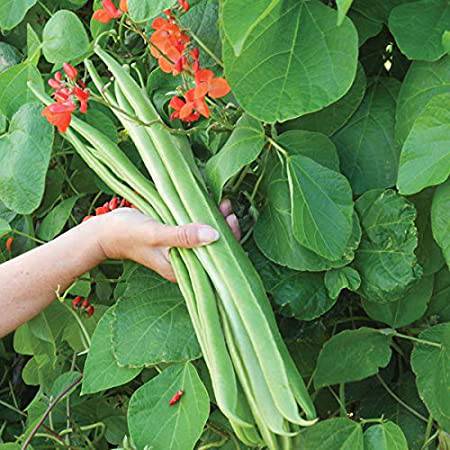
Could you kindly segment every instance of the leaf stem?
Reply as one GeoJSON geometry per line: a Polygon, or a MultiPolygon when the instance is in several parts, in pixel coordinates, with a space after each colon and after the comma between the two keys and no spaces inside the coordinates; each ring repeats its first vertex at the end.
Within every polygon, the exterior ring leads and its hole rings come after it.
{"type": "Polygon", "coordinates": [[[421,344],[431,346],[442,349],[442,345],[439,343],[434,342],[425,340],[411,336],[402,334],[395,331],[393,334],[396,337],[408,340],[421,344]]]}
{"type": "Polygon", "coordinates": [[[392,398],[393,398],[402,406],[412,414],[421,420],[427,423],[428,423],[428,419],[419,413],[413,408],[407,404],[390,389],[383,379],[378,373],[376,376],[379,382],[392,398]]]}

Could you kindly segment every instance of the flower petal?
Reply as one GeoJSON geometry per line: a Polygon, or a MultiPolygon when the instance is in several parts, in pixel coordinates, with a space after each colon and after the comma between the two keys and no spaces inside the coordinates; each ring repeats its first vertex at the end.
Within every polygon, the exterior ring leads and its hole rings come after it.
{"type": "Polygon", "coordinates": [[[231,89],[227,81],[223,78],[215,78],[210,82],[209,87],[208,95],[213,98],[219,98],[223,97],[229,93],[231,89]]]}

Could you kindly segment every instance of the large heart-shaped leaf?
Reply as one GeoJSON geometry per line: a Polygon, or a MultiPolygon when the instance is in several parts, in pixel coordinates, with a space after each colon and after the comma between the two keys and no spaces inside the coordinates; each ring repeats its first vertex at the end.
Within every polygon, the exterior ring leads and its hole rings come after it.
{"type": "Polygon", "coordinates": [[[346,330],[334,336],[326,342],[320,354],[318,359],[314,381],[316,387],[322,387],[340,383],[344,383],[361,380],[377,373],[379,369],[385,367],[389,363],[392,353],[390,348],[391,336],[374,329],[362,327],[356,330],[346,330]]]}
{"type": "Polygon", "coordinates": [[[230,178],[238,173],[241,169],[255,160],[262,150],[265,144],[265,139],[264,130],[260,122],[248,116],[244,115],[237,122],[233,131],[226,143],[218,153],[209,159],[206,165],[206,172],[207,180],[217,202],[219,203],[223,187],[230,178]]]}
{"type": "Polygon", "coordinates": [[[443,323],[427,329],[419,334],[419,339],[436,344],[416,343],[411,356],[411,360],[412,368],[416,376],[417,387],[421,398],[424,402],[435,420],[436,420],[444,430],[450,430],[450,392],[449,388],[450,382],[450,323],[443,323]]]}
{"type": "Polygon", "coordinates": [[[450,101],[450,93],[435,96],[431,99],[422,112],[417,118],[405,143],[401,154],[397,185],[401,194],[410,195],[416,193],[427,187],[436,185],[445,181],[450,173],[450,112],[447,106],[450,101]]]}
{"type": "Polygon", "coordinates": [[[297,155],[289,157],[287,167],[291,198],[292,218],[292,226],[295,238],[303,245],[321,256],[334,261],[342,258],[352,231],[353,204],[351,187],[346,178],[339,173],[329,169],[304,156],[297,155]]]}
{"type": "Polygon", "coordinates": [[[408,444],[401,428],[391,421],[371,426],[364,433],[364,450],[408,450],[408,444]]]}
{"type": "Polygon", "coordinates": [[[361,296],[369,301],[381,303],[393,302],[401,299],[422,275],[422,268],[417,262],[415,251],[417,244],[417,230],[414,223],[416,212],[414,206],[404,198],[392,190],[383,191],[373,190],[365,193],[356,201],[356,208],[360,217],[363,230],[363,236],[355,257],[354,265],[361,277],[361,286],[359,292],[361,296]]]}
{"type": "Polygon", "coordinates": [[[124,384],[136,377],[140,373],[141,369],[137,368],[129,368],[119,366],[112,352],[112,326],[114,319],[114,307],[111,307],[103,316],[99,322],[92,337],[91,344],[84,368],[84,374],[82,388],[82,394],[90,394],[104,390],[124,384]]]}
{"type": "Polygon", "coordinates": [[[45,178],[48,168],[53,141],[53,129],[41,115],[42,107],[37,104],[26,104],[20,108],[11,121],[9,131],[6,135],[0,137],[0,196],[1,200],[11,209],[21,214],[29,214],[39,206],[44,192],[45,184],[45,178]]]}
{"type": "Polygon", "coordinates": [[[253,116],[267,122],[284,121],[311,112],[319,110],[341,98],[349,89],[354,81],[357,65],[358,40],[357,33],[350,20],[346,19],[339,28],[336,23],[337,12],[317,1],[287,0],[276,4],[271,10],[254,28],[245,40],[240,55],[236,56],[228,39],[224,39],[224,56],[225,72],[234,94],[243,108],[253,116]]]}
{"type": "Polygon", "coordinates": [[[227,0],[223,2],[221,15],[223,26],[223,30],[232,47],[236,55],[240,54],[246,39],[254,29],[271,11],[281,0],[263,0],[255,2],[251,2],[245,5],[245,14],[243,13],[244,8],[241,0],[227,0]]]}
{"type": "Polygon", "coordinates": [[[350,89],[341,99],[319,111],[304,115],[296,119],[287,122],[282,125],[282,129],[289,130],[299,129],[319,132],[330,136],[343,127],[357,109],[363,99],[367,84],[364,70],[360,64],[354,82],[350,89]]]}
{"type": "Polygon", "coordinates": [[[433,276],[428,276],[419,280],[403,298],[395,302],[391,302],[384,304],[363,300],[363,306],[368,315],[375,320],[383,322],[394,328],[399,328],[408,325],[421,318],[426,312],[428,303],[431,298],[433,290],[433,276]]]}
{"type": "Polygon", "coordinates": [[[395,142],[394,135],[396,100],[401,85],[396,79],[389,79],[381,79],[370,87],[367,91],[363,101],[356,112],[349,121],[333,138],[338,150],[341,162],[342,171],[349,180],[355,193],[360,194],[370,189],[379,188],[385,188],[394,186],[397,178],[399,155],[400,151],[395,142]]]}
{"type": "Polygon", "coordinates": [[[192,450],[202,433],[209,414],[209,399],[208,394],[193,365],[188,363],[184,365],[174,365],[166,369],[159,375],[149,381],[136,391],[131,398],[128,409],[128,423],[131,436],[138,450],[149,448],[169,450],[192,450]],[[171,406],[169,402],[176,392],[183,391],[183,395],[178,402],[171,406]]]}
{"type": "Polygon", "coordinates": [[[435,61],[445,54],[446,52],[442,44],[442,35],[450,26],[450,6],[447,0],[423,0],[415,2],[410,2],[400,5],[393,9],[389,17],[389,29],[393,34],[400,49],[409,59],[418,60],[435,61]]]}
{"type": "Polygon", "coordinates": [[[441,248],[448,266],[450,269],[450,180],[437,188],[433,198],[431,213],[431,218],[433,234],[436,241],[441,248]]]}
{"type": "Polygon", "coordinates": [[[336,418],[323,421],[307,429],[302,433],[303,439],[301,448],[305,450],[363,450],[363,432],[360,424],[347,418],[336,418]]]}
{"type": "Polygon", "coordinates": [[[7,30],[11,30],[23,20],[27,11],[37,3],[37,0],[0,0],[0,29],[7,30]]]}
{"type": "Polygon", "coordinates": [[[132,367],[150,366],[164,362],[177,362],[186,361],[198,358],[201,354],[183,297],[178,287],[145,268],[139,266],[127,280],[126,288],[116,305],[116,320],[113,325],[113,342],[115,355],[120,365],[132,367]]]}
{"type": "Polygon", "coordinates": [[[43,52],[46,59],[51,63],[60,64],[71,61],[84,55],[89,50],[89,39],[83,24],[76,14],[71,11],[64,10],[60,10],[53,15],[46,23],[43,33],[43,52]]]}
{"type": "Polygon", "coordinates": [[[406,139],[416,119],[420,115],[431,98],[437,95],[450,92],[450,56],[446,56],[433,63],[415,61],[411,66],[402,84],[398,100],[398,104],[396,114],[396,128],[395,130],[397,143],[402,146],[406,139]]]}

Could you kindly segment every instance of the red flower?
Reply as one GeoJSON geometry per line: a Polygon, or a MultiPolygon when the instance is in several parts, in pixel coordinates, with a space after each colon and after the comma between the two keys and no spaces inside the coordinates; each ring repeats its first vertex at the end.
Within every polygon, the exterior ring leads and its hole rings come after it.
{"type": "Polygon", "coordinates": [[[88,106],[88,102],[90,95],[89,91],[81,89],[78,85],[73,88],[73,93],[80,103],[80,112],[82,113],[86,113],[87,111],[88,106]]]}
{"type": "Polygon", "coordinates": [[[230,88],[227,81],[223,78],[215,77],[213,72],[207,69],[203,69],[196,72],[195,77],[196,84],[200,91],[199,93],[203,96],[207,94],[213,98],[218,98],[223,97],[229,93],[231,89],[230,88]]]}
{"type": "Polygon", "coordinates": [[[71,117],[76,108],[72,101],[70,100],[63,103],[55,103],[46,107],[43,111],[42,114],[51,124],[56,126],[60,132],[65,133],[69,126],[71,121],[71,117]]]}
{"type": "Polygon", "coordinates": [[[178,0],[178,2],[181,8],[186,12],[188,12],[190,8],[190,5],[187,0],[178,0]]]}
{"type": "Polygon", "coordinates": [[[128,0],[120,0],[119,8],[125,13],[129,12],[128,11],[128,0]]]}
{"type": "Polygon", "coordinates": [[[12,237],[8,237],[5,244],[5,247],[9,254],[10,253],[12,252],[12,247],[14,240],[14,238],[12,237]]]}
{"type": "Polygon", "coordinates": [[[178,118],[183,121],[188,122],[192,122],[198,120],[201,115],[207,118],[209,117],[210,113],[204,97],[198,89],[197,87],[186,92],[184,100],[176,96],[171,99],[169,105],[174,111],[170,117],[172,120],[178,118]]]}
{"type": "Polygon", "coordinates": [[[70,64],[68,63],[64,63],[63,65],[63,69],[68,78],[72,81],[75,81],[78,75],[78,70],[70,64]]]}
{"type": "Polygon", "coordinates": [[[183,71],[187,66],[187,60],[183,54],[190,40],[188,36],[180,30],[177,24],[174,23],[172,19],[157,18],[152,22],[152,27],[155,31],[150,38],[151,48],[151,53],[157,60],[162,71],[176,75],[183,71]]]}
{"type": "Polygon", "coordinates": [[[112,20],[120,18],[122,16],[123,12],[115,6],[112,0],[102,0],[102,8],[95,11],[92,17],[95,20],[101,23],[106,24],[112,20]]]}

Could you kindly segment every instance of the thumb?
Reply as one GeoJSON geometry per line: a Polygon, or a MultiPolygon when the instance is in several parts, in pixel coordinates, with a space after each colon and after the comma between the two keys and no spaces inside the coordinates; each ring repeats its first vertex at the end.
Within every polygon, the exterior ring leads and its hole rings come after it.
{"type": "Polygon", "coordinates": [[[209,244],[218,240],[220,236],[217,230],[207,225],[193,224],[186,224],[188,225],[176,226],[161,226],[161,230],[157,234],[155,240],[155,245],[168,247],[191,248],[209,244]]]}

